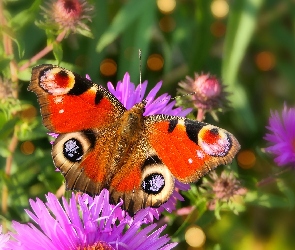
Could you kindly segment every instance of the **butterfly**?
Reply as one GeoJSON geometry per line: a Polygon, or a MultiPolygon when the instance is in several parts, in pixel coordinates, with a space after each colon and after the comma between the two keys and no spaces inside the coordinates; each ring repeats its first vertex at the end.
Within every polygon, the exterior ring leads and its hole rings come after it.
{"type": "Polygon", "coordinates": [[[106,89],[71,71],[57,66],[45,64],[33,67],[31,80],[28,90],[34,92],[37,96],[44,125],[48,130],[59,134],[52,146],[52,156],[54,164],[61,172],[65,179],[67,190],[77,190],[93,195],[99,194],[101,190],[105,188],[109,190],[111,202],[115,204],[122,199],[124,203],[124,209],[132,214],[145,207],[158,207],[167,201],[174,190],[176,178],[181,183],[191,183],[196,181],[219,165],[230,163],[240,148],[239,142],[232,134],[221,128],[205,123],[181,117],[161,114],[147,116],[143,115],[147,101],[143,101],[134,105],[131,109],[127,110],[119,100],[106,89]]]}

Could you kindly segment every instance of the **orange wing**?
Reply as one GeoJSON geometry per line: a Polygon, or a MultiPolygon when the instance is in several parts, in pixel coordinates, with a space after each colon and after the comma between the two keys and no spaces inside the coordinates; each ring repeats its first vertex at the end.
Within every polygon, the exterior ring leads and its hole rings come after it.
{"type": "Polygon", "coordinates": [[[183,118],[174,116],[160,115],[146,117],[145,123],[147,136],[147,140],[154,149],[161,160],[169,169],[175,178],[184,183],[189,183],[194,182],[219,165],[230,163],[240,148],[240,146],[236,138],[230,133],[222,129],[212,125],[183,118]]]}
{"type": "Polygon", "coordinates": [[[37,95],[41,110],[44,126],[52,132],[61,133],[65,133],[84,130],[91,128],[102,128],[116,120],[126,110],[122,104],[112,95],[102,87],[83,77],[70,71],[54,65],[40,65],[33,68],[31,82],[28,89],[37,95]]]}

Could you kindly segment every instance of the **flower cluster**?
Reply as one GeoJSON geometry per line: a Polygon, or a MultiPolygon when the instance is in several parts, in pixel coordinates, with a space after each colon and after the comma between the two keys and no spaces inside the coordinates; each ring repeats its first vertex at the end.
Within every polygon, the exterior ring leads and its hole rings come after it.
{"type": "Polygon", "coordinates": [[[148,209],[141,210],[132,218],[125,214],[120,207],[124,203],[121,202],[115,206],[109,204],[109,194],[107,190],[103,190],[101,193],[93,198],[85,194],[76,196],[73,194],[68,203],[64,197],[61,204],[55,196],[50,193],[46,196],[47,202],[45,203],[38,198],[36,201],[30,200],[32,211],[26,211],[29,216],[37,225],[29,224],[21,224],[13,221],[12,226],[16,232],[10,234],[12,239],[8,240],[6,235],[0,237],[0,243],[5,241],[5,245],[2,249],[42,249],[46,250],[53,249],[119,249],[135,249],[139,250],[152,249],[171,249],[178,243],[172,243],[168,244],[169,238],[167,235],[159,236],[165,228],[165,225],[155,230],[157,224],[151,224],[141,230],[141,226],[145,223],[145,218],[148,212],[148,209]]]}
{"type": "Polygon", "coordinates": [[[269,119],[269,125],[266,127],[269,131],[264,138],[266,140],[270,143],[270,146],[264,149],[275,156],[275,162],[280,166],[284,166],[287,164],[291,164],[293,167],[295,163],[295,108],[290,108],[288,109],[286,105],[283,110],[281,116],[277,111],[271,112],[271,115],[269,119]]]}

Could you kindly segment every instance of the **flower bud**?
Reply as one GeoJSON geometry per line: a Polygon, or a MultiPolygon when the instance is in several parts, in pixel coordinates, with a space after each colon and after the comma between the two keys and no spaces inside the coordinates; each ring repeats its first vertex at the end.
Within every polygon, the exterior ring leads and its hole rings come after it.
{"type": "Polygon", "coordinates": [[[88,5],[85,0],[55,0],[48,2],[46,7],[42,7],[47,24],[51,25],[59,30],[68,30],[74,32],[80,32],[81,30],[85,30],[89,31],[88,27],[85,23],[85,21],[91,21],[91,13],[93,9],[93,6],[88,5]]]}
{"type": "Polygon", "coordinates": [[[224,87],[219,79],[212,75],[208,74],[203,74],[199,75],[195,73],[195,77],[193,80],[191,77],[187,76],[185,81],[179,82],[179,86],[183,88],[178,90],[184,94],[188,94],[190,100],[193,104],[199,111],[202,110],[204,114],[205,112],[209,112],[213,113],[213,111],[227,107],[229,102],[226,98],[228,93],[224,91],[224,87]]]}

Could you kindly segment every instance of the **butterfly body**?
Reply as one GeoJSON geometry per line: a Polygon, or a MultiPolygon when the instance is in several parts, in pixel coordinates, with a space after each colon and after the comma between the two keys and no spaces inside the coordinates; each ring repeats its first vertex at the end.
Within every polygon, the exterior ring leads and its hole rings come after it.
{"type": "Polygon", "coordinates": [[[52,155],[55,165],[65,177],[67,189],[83,191],[93,195],[97,194],[104,188],[109,189],[111,201],[115,203],[122,199],[126,210],[132,213],[147,206],[158,207],[169,199],[174,189],[175,179],[185,183],[195,182],[205,174],[219,165],[230,163],[240,147],[238,142],[234,136],[228,132],[212,125],[175,116],[165,115],[159,115],[143,116],[147,104],[145,100],[135,105],[128,110],[109,92],[100,86],[68,70],[52,65],[41,65],[33,68],[31,83],[28,89],[36,93],[40,104],[44,125],[51,131],[59,134],[53,145],[52,155]]]}

